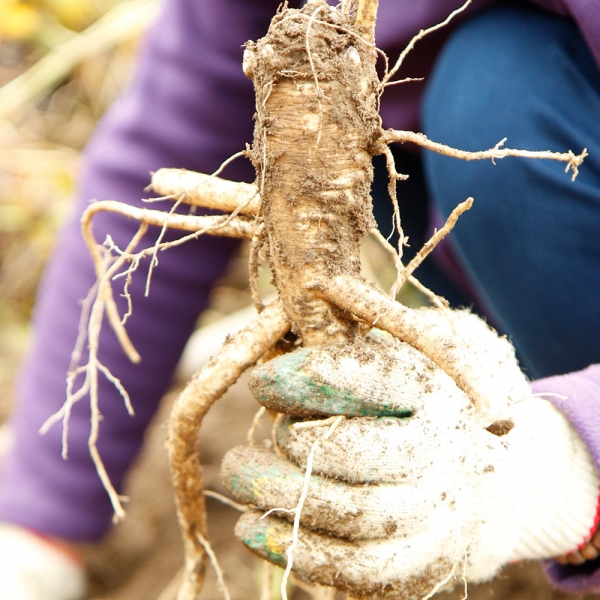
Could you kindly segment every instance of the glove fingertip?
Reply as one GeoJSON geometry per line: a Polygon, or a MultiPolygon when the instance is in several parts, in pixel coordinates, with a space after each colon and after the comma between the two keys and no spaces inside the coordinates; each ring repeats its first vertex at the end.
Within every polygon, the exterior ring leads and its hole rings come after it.
{"type": "Polygon", "coordinates": [[[247,511],[237,522],[234,532],[236,536],[248,549],[262,558],[282,567],[287,564],[286,549],[291,544],[291,525],[273,518],[261,520],[261,513],[257,511],[247,511]]]}

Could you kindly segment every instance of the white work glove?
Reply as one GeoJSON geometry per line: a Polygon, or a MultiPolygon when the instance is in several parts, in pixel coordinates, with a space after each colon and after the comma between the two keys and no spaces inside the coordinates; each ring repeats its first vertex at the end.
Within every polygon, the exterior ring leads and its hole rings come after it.
{"type": "MultiPolygon", "coordinates": [[[[292,542],[292,513],[279,512],[260,519],[266,509],[295,509],[303,486],[308,454],[315,440],[322,439],[315,452],[308,493],[302,509],[299,541],[293,552],[294,572],[305,580],[338,587],[357,597],[382,595],[405,599],[420,599],[463,580],[477,582],[492,578],[501,566],[510,561],[554,557],[571,551],[589,538],[596,514],[599,480],[588,451],[564,417],[545,400],[529,396],[528,385],[513,359],[511,364],[504,355],[498,366],[511,389],[523,391],[521,400],[496,409],[512,420],[485,424],[474,405],[449,376],[424,355],[405,344],[380,336],[359,341],[352,347],[307,348],[279,357],[254,370],[251,388],[263,405],[297,415],[355,415],[341,421],[327,440],[329,426],[303,428],[293,425],[302,419],[287,416],[277,427],[278,452],[258,447],[237,447],[226,456],[222,468],[223,482],[235,496],[259,509],[246,512],[236,527],[237,536],[254,552],[283,567],[287,562],[286,550],[292,542]]],[[[469,339],[473,365],[478,359],[478,343],[489,348],[487,333],[479,342],[469,339]]]]}
{"type": "Polygon", "coordinates": [[[83,565],[75,558],[51,542],[47,541],[24,528],[6,523],[0,523],[0,600],[83,600],[86,595],[87,582],[83,565]]]}

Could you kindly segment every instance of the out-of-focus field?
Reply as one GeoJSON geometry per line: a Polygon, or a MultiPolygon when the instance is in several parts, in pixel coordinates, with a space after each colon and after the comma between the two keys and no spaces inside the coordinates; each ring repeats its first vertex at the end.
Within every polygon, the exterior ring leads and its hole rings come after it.
{"type": "Polygon", "coordinates": [[[136,0],[119,4],[118,0],[42,0],[35,2],[0,0],[0,155],[0,419],[12,402],[10,385],[27,337],[27,325],[42,267],[52,246],[56,230],[66,213],[75,184],[79,155],[99,119],[126,83],[137,46],[137,33],[146,26],[156,9],[156,3],[146,0],[136,0]]]}
{"type": "MultiPolygon", "coordinates": [[[[0,0],[0,423],[6,419],[12,405],[14,377],[27,340],[29,322],[37,285],[56,233],[69,208],[69,200],[75,190],[80,153],[97,122],[128,81],[140,35],[156,13],[157,4],[151,0],[38,0],[34,2],[0,0]]],[[[97,600],[173,600],[173,588],[168,588],[182,561],[182,551],[175,519],[164,443],[164,423],[175,392],[166,397],[162,410],[148,434],[147,445],[129,481],[129,517],[99,545],[84,548],[90,571],[91,597],[97,600]]],[[[218,476],[219,462],[226,449],[243,442],[257,405],[241,381],[211,412],[201,437],[207,487],[221,491],[218,476]]],[[[208,499],[211,540],[224,570],[233,600],[258,599],[262,565],[233,539],[234,510],[208,499]]],[[[493,584],[470,588],[471,599],[557,600],[571,597],[553,592],[535,566],[515,566],[493,584]]],[[[245,250],[232,264],[229,276],[214,290],[212,308],[201,317],[206,323],[249,304],[245,250]]],[[[389,281],[394,272],[384,252],[370,246],[371,268],[380,279],[389,281]]],[[[212,571],[202,599],[222,598],[212,571]]],[[[295,600],[308,597],[296,588],[292,593],[295,600]]],[[[444,598],[459,600],[461,590],[444,598]]],[[[281,597],[274,588],[272,600],[281,597]]]]}

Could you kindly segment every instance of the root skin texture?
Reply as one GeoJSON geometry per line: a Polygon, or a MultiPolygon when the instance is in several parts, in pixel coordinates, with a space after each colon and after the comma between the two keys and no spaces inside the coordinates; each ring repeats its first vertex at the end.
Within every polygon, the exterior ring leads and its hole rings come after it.
{"type": "Polygon", "coordinates": [[[186,559],[184,580],[177,600],[196,600],[203,584],[205,550],[196,533],[206,538],[206,518],[200,460],[197,444],[199,429],[203,418],[210,407],[240,376],[243,372],[260,358],[289,330],[290,324],[280,301],[276,301],[270,305],[249,325],[227,341],[221,351],[202,369],[190,381],[178,399],[171,413],[167,446],[169,450],[179,520],[184,540],[186,559]]]}
{"type": "Polygon", "coordinates": [[[357,326],[311,290],[311,283],[342,274],[358,276],[360,269],[360,240],[374,227],[369,190],[372,178],[371,156],[374,143],[381,135],[376,93],[378,82],[375,70],[376,53],[373,47],[342,31],[322,24],[324,22],[352,31],[353,24],[343,12],[331,10],[324,2],[313,2],[300,11],[284,10],[276,16],[266,37],[246,47],[247,62],[253,64],[252,75],[257,97],[257,115],[252,156],[257,172],[274,279],[289,316],[305,345],[315,345],[353,339],[357,326]]]}

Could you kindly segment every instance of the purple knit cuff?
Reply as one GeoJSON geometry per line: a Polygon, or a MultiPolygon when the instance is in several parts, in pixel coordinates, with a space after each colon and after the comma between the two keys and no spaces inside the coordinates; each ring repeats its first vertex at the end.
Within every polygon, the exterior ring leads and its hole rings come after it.
{"type": "MultiPolygon", "coordinates": [[[[600,473],[600,365],[593,365],[584,370],[564,375],[547,378],[532,382],[531,387],[534,393],[539,394],[548,393],[547,399],[564,414],[585,443],[598,470],[600,473]]],[[[545,571],[554,585],[560,589],[570,593],[589,594],[600,592],[600,558],[578,566],[572,565],[561,565],[554,561],[545,562],[545,571]]]]}

